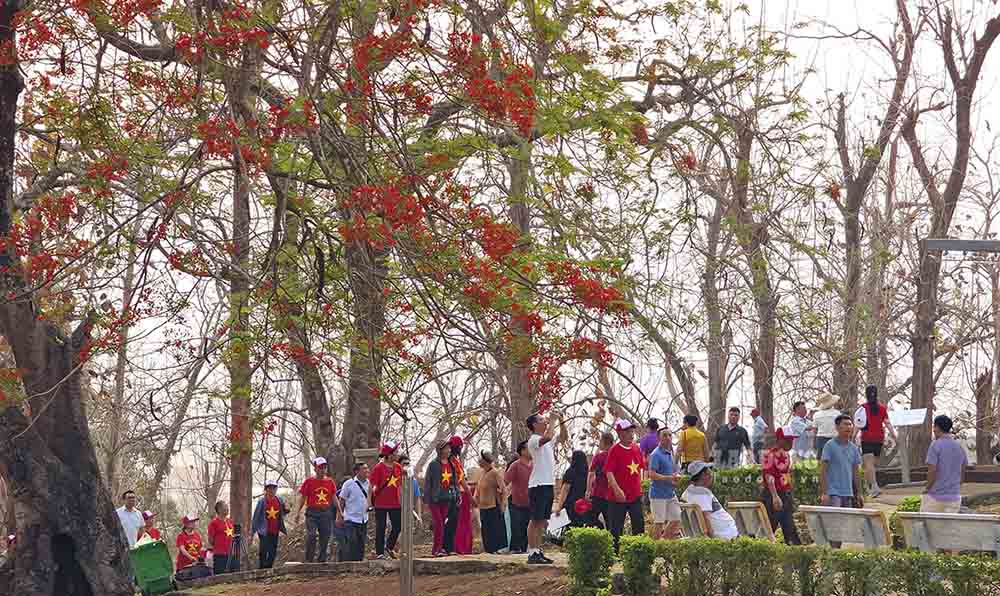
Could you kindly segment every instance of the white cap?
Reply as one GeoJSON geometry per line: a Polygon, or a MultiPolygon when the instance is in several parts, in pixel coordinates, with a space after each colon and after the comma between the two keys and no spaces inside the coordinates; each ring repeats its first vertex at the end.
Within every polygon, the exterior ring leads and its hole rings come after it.
{"type": "Polygon", "coordinates": [[[323,457],[322,456],[318,456],[312,460],[313,465],[319,467],[317,466],[325,465],[327,464],[327,460],[323,457]]]}
{"type": "Polygon", "coordinates": [[[622,419],[618,419],[614,424],[614,430],[620,431],[635,428],[635,424],[628,420],[622,419]]]}
{"type": "Polygon", "coordinates": [[[271,486],[277,487],[279,485],[278,481],[272,479],[270,480],[265,480],[264,485],[265,488],[271,486]]]}

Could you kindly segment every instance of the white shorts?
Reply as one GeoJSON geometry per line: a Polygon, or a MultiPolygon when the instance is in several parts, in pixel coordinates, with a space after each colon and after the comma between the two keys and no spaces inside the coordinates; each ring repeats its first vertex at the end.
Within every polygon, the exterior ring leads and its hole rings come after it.
{"type": "Polygon", "coordinates": [[[921,498],[921,504],[920,511],[931,513],[960,513],[961,501],[940,501],[929,495],[925,494],[921,498]]]}
{"type": "Polygon", "coordinates": [[[676,497],[668,499],[650,499],[651,507],[654,523],[660,524],[672,521],[680,521],[681,517],[681,511],[678,499],[676,497]]]}

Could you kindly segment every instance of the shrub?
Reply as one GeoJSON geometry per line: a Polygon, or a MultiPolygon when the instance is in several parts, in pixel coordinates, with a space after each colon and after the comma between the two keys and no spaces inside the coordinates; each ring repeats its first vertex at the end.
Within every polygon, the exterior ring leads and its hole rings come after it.
{"type": "Polygon", "coordinates": [[[599,596],[609,591],[611,570],[614,561],[613,540],[611,535],[608,531],[592,528],[572,528],[567,534],[564,544],[569,556],[569,571],[572,582],[568,593],[572,596],[599,596]]]}
{"type": "MultiPolygon", "coordinates": [[[[731,501],[753,501],[758,500],[762,484],[762,475],[760,466],[753,465],[736,468],[714,470],[714,482],[712,490],[721,503],[725,504],[731,501]]],[[[811,505],[819,504],[819,466],[815,460],[795,463],[792,468],[794,498],[798,504],[811,505]]],[[[676,487],[678,496],[688,487],[688,479],[679,480],[676,487]]]]}
{"type": "Polygon", "coordinates": [[[903,533],[902,526],[897,514],[899,512],[919,512],[921,504],[921,496],[909,496],[902,499],[896,509],[891,515],[889,521],[891,533],[897,537],[902,537],[903,533]]]}
{"type": "Polygon", "coordinates": [[[654,594],[658,586],[658,575],[653,575],[653,564],[656,557],[656,542],[647,536],[622,536],[621,541],[621,557],[628,594],[635,596],[645,596],[654,594]]]}

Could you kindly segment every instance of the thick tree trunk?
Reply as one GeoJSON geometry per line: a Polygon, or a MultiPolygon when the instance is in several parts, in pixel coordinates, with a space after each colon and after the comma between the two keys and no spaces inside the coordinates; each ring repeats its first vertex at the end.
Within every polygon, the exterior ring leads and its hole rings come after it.
{"type": "Polygon", "coordinates": [[[975,390],[976,406],[976,465],[989,465],[993,463],[993,452],[992,441],[997,415],[997,409],[993,404],[993,370],[988,370],[977,377],[975,390]]]}
{"type": "MultiPolygon", "coordinates": [[[[516,445],[528,438],[529,432],[524,422],[537,408],[535,395],[530,382],[527,358],[512,356],[508,353],[503,367],[506,373],[508,394],[510,404],[511,438],[511,450],[516,452],[516,445]]],[[[528,184],[531,159],[531,144],[522,144],[519,149],[522,154],[508,159],[507,166],[510,177],[510,195],[509,217],[513,226],[517,228],[521,235],[518,250],[526,250],[531,241],[531,231],[530,226],[531,214],[527,199],[528,184]]],[[[520,323],[511,322],[511,331],[515,338],[513,344],[515,352],[525,351],[530,344],[530,332],[527,328],[527,322],[520,323]]]]}
{"type": "Polygon", "coordinates": [[[728,351],[725,345],[718,281],[719,263],[718,254],[724,205],[721,201],[716,201],[716,206],[708,226],[706,241],[706,258],[701,287],[705,306],[708,325],[708,339],[707,344],[708,370],[709,406],[708,435],[713,442],[717,431],[724,419],[724,411],[727,403],[726,376],[728,365],[728,351]]]}

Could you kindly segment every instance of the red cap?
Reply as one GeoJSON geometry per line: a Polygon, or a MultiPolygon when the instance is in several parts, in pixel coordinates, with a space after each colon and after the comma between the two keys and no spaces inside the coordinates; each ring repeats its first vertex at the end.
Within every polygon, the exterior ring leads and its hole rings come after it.
{"type": "Polygon", "coordinates": [[[450,438],[449,443],[450,446],[460,448],[464,445],[463,439],[459,436],[455,435],[450,438]]]}
{"type": "Polygon", "coordinates": [[[760,415],[760,410],[757,408],[753,408],[751,411],[751,415],[752,417],[756,417],[760,415]]]}
{"type": "Polygon", "coordinates": [[[780,427],[775,430],[775,437],[776,441],[788,440],[792,440],[794,437],[787,435],[783,427],[780,427]]]}
{"type": "Polygon", "coordinates": [[[590,501],[584,498],[579,498],[581,499],[577,499],[574,505],[574,511],[579,515],[584,515],[592,510],[592,505],[590,501]]]}

